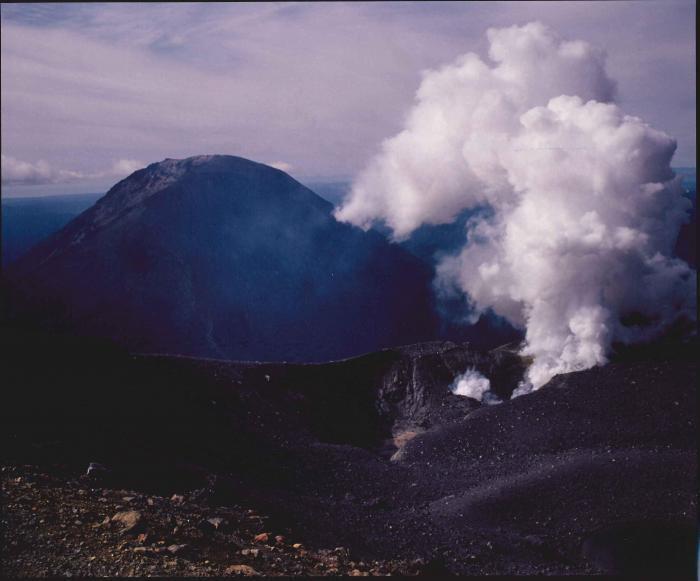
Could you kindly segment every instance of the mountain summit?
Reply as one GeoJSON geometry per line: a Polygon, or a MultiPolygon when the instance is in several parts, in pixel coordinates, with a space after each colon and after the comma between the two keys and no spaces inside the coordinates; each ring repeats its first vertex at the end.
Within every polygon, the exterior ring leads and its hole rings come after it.
{"type": "Polygon", "coordinates": [[[97,203],[17,261],[7,274],[23,304],[16,309],[57,327],[114,339],[135,351],[171,353],[224,358],[311,361],[338,358],[430,337],[434,333],[429,269],[400,248],[379,235],[336,222],[332,216],[332,205],[280,170],[236,156],[211,155],[154,163],[118,183],[97,203]]]}

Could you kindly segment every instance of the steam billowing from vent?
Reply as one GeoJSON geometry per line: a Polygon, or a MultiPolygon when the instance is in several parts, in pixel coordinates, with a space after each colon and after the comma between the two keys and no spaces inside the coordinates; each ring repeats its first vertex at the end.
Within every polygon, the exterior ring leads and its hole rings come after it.
{"type": "Polygon", "coordinates": [[[632,342],[654,338],[679,317],[695,318],[695,273],[685,263],[671,257],[672,248],[690,205],[669,165],[677,144],[671,137],[624,113],[613,102],[615,86],[604,70],[604,53],[581,41],[567,42],[539,22],[524,26],[488,30],[492,67],[471,53],[438,70],[426,72],[404,130],[383,143],[380,153],[357,179],[347,199],[336,212],[336,218],[368,229],[374,222],[385,221],[398,241],[407,238],[419,225],[448,223],[466,208],[488,207],[492,211],[476,213],[468,226],[468,243],[459,254],[442,260],[437,269],[436,287],[440,293],[465,293],[475,314],[490,308],[527,332],[522,354],[534,358],[518,394],[544,385],[553,375],[605,363],[612,341],[632,342]]]}
{"type": "Polygon", "coordinates": [[[500,399],[490,391],[490,380],[474,368],[470,368],[456,378],[450,388],[453,394],[469,397],[489,404],[500,403],[500,399]]]}

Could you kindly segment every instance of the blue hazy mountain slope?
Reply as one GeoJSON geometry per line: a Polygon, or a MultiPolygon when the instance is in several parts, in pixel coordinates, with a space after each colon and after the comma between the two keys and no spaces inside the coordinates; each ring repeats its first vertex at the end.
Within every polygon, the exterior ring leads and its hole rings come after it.
{"type": "MultiPolygon", "coordinates": [[[[84,194],[38,198],[11,198],[2,200],[2,259],[5,266],[49,235],[57,231],[99,198],[102,194],[84,194]]],[[[431,298],[433,315],[419,314],[418,318],[440,318],[435,336],[446,339],[471,342],[478,347],[490,347],[518,339],[521,335],[504,321],[490,313],[485,315],[474,325],[465,323],[466,307],[463,300],[431,298]]],[[[422,262],[425,268],[432,272],[433,266],[440,255],[458,251],[466,241],[466,223],[473,212],[465,211],[451,224],[421,227],[407,240],[399,245],[422,262]]],[[[693,211],[689,221],[681,230],[676,247],[676,254],[696,267],[697,217],[695,168],[676,168],[676,172],[682,176],[690,198],[693,202],[693,211]]],[[[243,292],[236,284],[230,287],[231,292],[241,292],[238,313],[240,320],[233,326],[245,328],[247,334],[254,334],[256,324],[252,325],[246,312],[246,292],[250,300],[262,300],[255,297],[257,292],[263,293],[264,289],[255,289],[248,284],[243,292]]],[[[311,187],[326,199],[337,203],[350,188],[348,182],[312,182],[311,187]]],[[[364,236],[378,244],[377,233],[390,234],[385,228],[378,226],[375,232],[364,236]]],[[[403,337],[396,337],[396,344],[410,341],[414,334],[409,333],[403,337]]],[[[300,266],[292,260],[284,264],[291,269],[300,266]]],[[[250,351],[265,359],[264,349],[250,351]]],[[[248,225],[253,231],[256,218],[251,217],[248,225]]],[[[406,260],[405,254],[397,253],[394,247],[394,255],[406,260]]],[[[359,301],[362,295],[356,295],[357,289],[350,289],[359,301]]],[[[324,211],[330,212],[330,204],[325,204],[324,211]]],[[[353,236],[358,237],[360,232],[353,230],[353,236]]],[[[241,239],[242,247],[246,248],[246,241],[241,239]]],[[[266,288],[273,288],[267,281],[266,288]]],[[[270,320],[265,324],[271,329],[270,320]]],[[[218,327],[223,328],[224,324],[219,322],[218,327]]],[[[211,286],[218,287],[215,280],[211,286]]],[[[222,354],[228,356],[225,348],[222,354]]],[[[223,281],[220,286],[227,287],[223,281]]]]}
{"type": "Polygon", "coordinates": [[[351,182],[347,181],[309,181],[303,183],[317,194],[334,205],[339,205],[350,190],[351,186],[351,182]]]}
{"type": "Polygon", "coordinates": [[[675,254],[687,262],[696,269],[697,267],[697,198],[696,175],[696,168],[675,168],[676,173],[682,176],[684,186],[686,190],[686,194],[692,203],[692,209],[687,223],[681,227],[675,249],[675,254]]]}
{"type": "Polygon", "coordinates": [[[17,258],[38,242],[61,228],[69,221],[95,203],[103,194],[81,194],[24,198],[2,198],[2,266],[6,265],[17,258]]]}
{"type": "MultiPolygon", "coordinates": [[[[95,193],[24,198],[2,198],[2,264],[7,265],[40,241],[58,230],[104,195],[95,193]]],[[[434,226],[421,226],[402,246],[425,261],[431,261],[435,255],[456,251],[466,241],[465,227],[466,221],[471,214],[467,211],[462,213],[453,224],[434,226]]],[[[335,205],[339,204],[351,188],[350,181],[314,181],[306,184],[316,194],[335,205]]],[[[692,242],[695,230],[693,218],[683,232],[679,244],[680,256],[696,265],[694,244],[692,242]]],[[[696,187],[696,168],[675,168],[695,205],[696,187]]]]}
{"type": "Polygon", "coordinates": [[[696,191],[696,167],[678,167],[673,170],[682,177],[684,187],[689,191],[695,193],[696,191]]]}
{"type": "MultiPolygon", "coordinates": [[[[82,212],[92,206],[104,193],[89,193],[87,194],[71,194],[21,198],[23,197],[2,198],[2,265],[5,266],[19,257],[40,241],[57,231],[82,212]]],[[[335,204],[339,203],[347,192],[350,186],[349,182],[334,181],[336,182],[321,181],[305,184],[321,197],[335,204]]]]}
{"type": "Polygon", "coordinates": [[[112,188],[98,203],[16,261],[7,272],[24,317],[40,317],[38,322],[114,339],[134,350],[229,358],[308,361],[333,359],[434,337],[437,325],[431,302],[431,270],[400,247],[387,242],[381,235],[338,223],[331,215],[333,206],[283,172],[264,165],[231,156],[203,156],[181,160],[166,160],[138,171],[112,188]]]}

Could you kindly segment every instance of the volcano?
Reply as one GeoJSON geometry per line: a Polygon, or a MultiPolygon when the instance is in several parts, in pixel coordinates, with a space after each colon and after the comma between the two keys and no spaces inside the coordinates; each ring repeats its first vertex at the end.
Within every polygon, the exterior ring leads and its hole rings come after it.
{"type": "Polygon", "coordinates": [[[10,268],[12,323],[1,330],[0,341],[6,361],[0,403],[3,492],[9,499],[6,529],[13,532],[9,573],[162,574],[361,574],[373,572],[476,575],[611,574],[690,578],[694,566],[697,512],[696,342],[676,339],[617,350],[608,365],[557,376],[538,391],[512,399],[530,363],[515,343],[484,351],[468,343],[423,340],[436,337],[428,266],[376,233],[336,223],[331,205],[279,170],[235,157],[208,156],[156,163],[121,181],[92,207],[20,259],[10,268]],[[451,392],[454,379],[469,369],[483,374],[502,403],[494,405],[451,392]],[[131,518],[135,535],[115,527],[131,518]]]}
{"type": "Polygon", "coordinates": [[[153,163],[118,183],[97,203],[18,260],[7,274],[14,290],[14,315],[42,326],[112,339],[137,352],[170,353],[230,359],[320,361],[358,354],[397,344],[433,338],[436,322],[431,303],[430,269],[401,248],[386,241],[381,235],[337,223],[331,214],[333,206],[280,170],[237,157],[216,155],[153,163]]]}

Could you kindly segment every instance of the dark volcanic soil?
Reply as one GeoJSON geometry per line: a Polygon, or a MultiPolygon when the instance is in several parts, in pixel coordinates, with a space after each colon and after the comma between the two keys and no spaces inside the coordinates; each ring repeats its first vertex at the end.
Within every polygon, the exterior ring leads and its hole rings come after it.
{"type": "Polygon", "coordinates": [[[216,506],[178,495],[166,497],[119,489],[97,487],[97,482],[85,477],[73,478],[70,474],[27,466],[8,466],[2,468],[4,554],[2,572],[6,576],[172,576],[333,575],[414,575],[427,569],[423,561],[352,561],[346,548],[338,547],[326,550],[310,550],[293,539],[281,534],[269,517],[236,505],[216,506]],[[138,522],[130,530],[114,516],[130,512],[138,522]]]}
{"type": "Polygon", "coordinates": [[[383,351],[354,359],[322,365],[236,363],[169,357],[135,357],[113,348],[62,337],[5,334],[2,403],[4,521],[6,541],[17,541],[3,561],[4,572],[14,575],[90,574],[221,574],[231,565],[246,564],[265,574],[366,573],[534,574],[621,573],[668,578],[692,578],[694,569],[697,478],[695,364],[679,354],[650,361],[628,360],[556,378],[538,392],[492,407],[449,393],[448,386],[457,374],[473,366],[492,378],[495,389],[505,396],[516,386],[524,365],[510,349],[478,354],[465,345],[434,343],[383,351]],[[143,512],[145,540],[119,534],[119,524],[91,528],[108,516],[131,509],[143,512]],[[229,532],[206,531],[208,518],[225,518],[229,532]],[[89,462],[100,462],[108,469],[83,477],[89,462]],[[270,531],[269,541],[253,543],[253,535],[270,531]],[[256,559],[239,551],[257,547],[261,550],[256,559]],[[249,510],[268,519],[246,521],[249,510]],[[188,545],[174,556],[166,547],[188,545]],[[183,505],[170,501],[172,494],[183,495],[183,505]],[[291,540],[275,543],[277,533],[291,540]],[[304,555],[290,545],[301,542],[304,555]],[[77,546],[69,531],[79,531],[77,546]]]}

